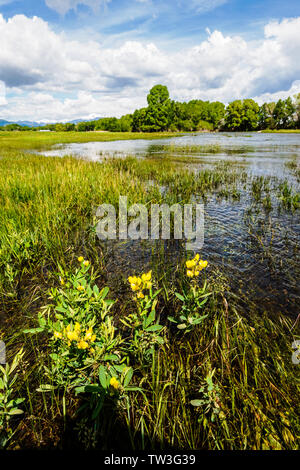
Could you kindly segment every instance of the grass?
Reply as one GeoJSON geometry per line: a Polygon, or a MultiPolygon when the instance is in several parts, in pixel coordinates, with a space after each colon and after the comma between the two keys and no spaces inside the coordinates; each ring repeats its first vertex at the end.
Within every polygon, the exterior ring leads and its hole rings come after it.
{"type": "Polygon", "coordinates": [[[300,133],[300,129],[267,129],[260,131],[263,133],[300,133]]]}
{"type": "Polygon", "coordinates": [[[164,132],[160,133],[142,133],[120,132],[104,132],[100,131],[82,132],[54,132],[18,131],[10,132],[0,131],[1,149],[16,150],[45,150],[51,148],[51,146],[58,144],[97,142],[122,140],[135,139],[157,139],[167,137],[175,137],[183,134],[177,133],[164,132]]]}
{"type": "MultiPolygon", "coordinates": [[[[94,210],[101,202],[111,203],[118,207],[119,194],[127,194],[129,203],[161,203],[188,202],[196,195],[200,201],[214,194],[221,199],[238,199],[242,185],[249,184],[254,202],[262,202],[271,192],[268,178],[248,178],[247,174],[227,163],[215,165],[211,170],[191,171],[172,161],[172,154],[166,159],[152,157],[142,160],[131,157],[109,160],[100,163],[71,158],[47,158],[23,152],[32,148],[45,148],[54,143],[74,141],[71,134],[6,133],[1,135],[0,180],[0,294],[1,310],[0,339],[5,340],[9,364],[22,347],[24,354],[18,376],[12,390],[14,398],[26,398],[19,406],[25,413],[11,417],[9,425],[14,431],[7,444],[8,448],[90,448],[135,450],[156,449],[299,449],[299,366],[292,363],[292,342],[299,338],[299,323],[285,315],[272,316],[268,311],[259,316],[255,305],[241,306],[225,273],[212,266],[202,272],[198,282],[188,280],[185,269],[186,254],[180,247],[171,267],[162,248],[147,263],[153,270],[153,281],[159,293],[151,302],[157,321],[163,328],[163,344],[157,343],[146,355],[144,350],[132,353],[142,342],[133,342],[135,335],[143,331],[138,304],[133,299],[123,268],[114,274],[117,283],[112,282],[111,267],[112,260],[104,243],[99,241],[94,230],[94,210]],[[115,365],[101,354],[85,365],[84,381],[81,368],[75,369],[75,378],[80,386],[92,385],[100,388],[99,396],[91,393],[76,394],[68,381],[57,386],[57,374],[52,369],[58,362],[49,355],[56,353],[57,344],[53,343],[49,329],[35,334],[24,334],[24,329],[39,327],[38,315],[46,307],[52,320],[59,301],[57,296],[62,294],[84,324],[87,311],[93,311],[97,320],[94,328],[103,340],[102,326],[108,327],[109,323],[101,322],[103,307],[79,295],[75,283],[73,291],[62,285],[60,279],[77,273],[79,254],[89,260],[94,269],[94,282],[100,290],[109,284],[114,302],[106,319],[115,327],[114,336],[119,341],[112,351],[134,372],[128,390],[123,381],[117,394],[107,395],[98,416],[95,412],[104,395],[103,381],[99,384],[100,365],[108,373],[115,365]],[[179,329],[167,317],[180,317],[184,305],[176,293],[192,294],[191,285],[199,292],[206,278],[206,292],[211,294],[203,306],[187,303],[185,312],[192,316],[204,313],[207,318],[187,332],[179,329]],[[135,327],[130,328],[122,322],[130,313],[135,315],[135,327]],[[36,392],[45,383],[55,384],[55,388],[36,392]]],[[[85,140],[119,138],[115,133],[76,133],[76,138],[85,140]]],[[[282,186],[279,197],[293,197],[289,187],[282,186]]],[[[156,341],[154,333],[147,336],[150,342],[156,341]]],[[[139,274],[130,267],[132,275],[139,274]]]]}

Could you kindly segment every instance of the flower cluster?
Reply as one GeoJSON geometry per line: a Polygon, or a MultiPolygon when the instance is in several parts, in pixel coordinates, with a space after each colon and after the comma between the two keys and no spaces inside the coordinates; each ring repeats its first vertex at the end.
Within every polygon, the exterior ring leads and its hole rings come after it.
{"type": "Polygon", "coordinates": [[[199,254],[195,254],[197,255],[191,260],[186,261],[187,275],[187,276],[191,278],[199,276],[200,272],[201,271],[205,268],[207,267],[208,262],[200,259],[200,258],[199,254]]]}
{"type": "Polygon", "coordinates": [[[145,290],[149,290],[152,288],[152,284],[151,280],[152,276],[152,272],[151,270],[147,273],[145,273],[140,276],[142,277],[132,276],[128,277],[128,281],[133,292],[137,292],[137,298],[139,299],[143,299],[144,297],[143,291],[145,290]]]}
{"type": "Polygon", "coordinates": [[[53,337],[55,340],[59,339],[67,341],[68,347],[73,343],[71,342],[76,342],[77,348],[80,349],[86,349],[90,348],[95,341],[97,336],[93,332],[92,327],[82,330],[81,326],[77,321],[74,326],[71,324],[67,325],[67,327],[63,329],[63,332],[55,331],[53,337]]]}

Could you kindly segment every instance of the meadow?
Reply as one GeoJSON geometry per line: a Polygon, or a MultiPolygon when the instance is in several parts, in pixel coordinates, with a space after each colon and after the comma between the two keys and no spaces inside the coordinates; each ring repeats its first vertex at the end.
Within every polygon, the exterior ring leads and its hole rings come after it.
{"type": "MultiPolygon", "coordinates": [[[[47,158],[29,151],[43,151],[58,143],[140,139],[150,139],[148,134],[90,132],[86,133],[1,132],[0,137],[0,339],[6,344],[7,364],[0,367],[0,447],[11,449],[58,449],[144,450],[177,449],[242,450],[298,449],[300,436],[299,413],[299,366],[293,342],[300,339],[296,294],[292,290],[299,271],[298,242],[284,249],[281,234],[280,243],[282,258],[274,255],[271,248],[277,235],[275,227],[262,223],[270,218],[271,210],[291,219],[299,214],[300,201],[298,192],[299,170],[298,160],[292,157],[285,166],[293,180],[284,182],[263,176],[252,176],[232,160],[234,153],[226,151],[227,161],[212,163],[210,168],[203,168],[195,156],[200,148],[171,144],[167,155],[154,154],[143,159],[130,156],[93,162],[68,156],[47,158]],[[220,205],[227,203],[234,204],[244,197],[248,206],[245,215],[254,258],[259,256],[276,276],[278,296],[283,299],[280,277],[291,279],[290,290],[285,295],[286,309],[276,299],[277,311],[247,292],[241,269],[233,273],[214,262],[209,253],[188,253],[178,239],[146,246],[146,255],[141,255],[142,245],[111,244],[98,240],[95,228],[95,210],[101,203],[110,203],[117,207],[121,194],[127,194],[128,203],[160,204],[187,203],[194,199],[205,202],[216,199],[220,205]],[[290,256],[291,263],[285,268],[285,256],[290,256]]],[[[222,152],[220,146],[203,146],[201,152],[208,155],[222,152]]],[[[151,135],[152,138],[170,137],[167,133],[151,135]]],[[[239,152],[251,152],[247,147],[239,152]]]]}

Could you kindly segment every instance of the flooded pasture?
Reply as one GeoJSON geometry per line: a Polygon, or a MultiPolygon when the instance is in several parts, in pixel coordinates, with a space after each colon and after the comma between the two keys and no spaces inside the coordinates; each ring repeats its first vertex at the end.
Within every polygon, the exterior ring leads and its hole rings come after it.
{"type": "MultiPolygon", "coordinates": [[[[95,161],[101,161],[107,157],[124,158],[129,156],[156,161],[167,159],[180,167],[188,168],[197,174],[205,171],[222,173],[224,182],[213,190],[209,190],[204,194],[193,193],[193,201],[204,202],[205,217],[204,245],[200,255],[226,276],[238,305],[247,310],[253,304],[259,311],[278,312],[295,317],[299,314],[300,289],[299,284],[300,265],[299,260],[300,222],[299,216],[300,148],[300,134],[228,133],[202,133],[158,140],[136,140],[60,145],[42,153],[47,156],[59,156],[70,155],[95,161]]],[[[147,266],[156,269],[158,273],[171,271],[179,259],[185,257],[185,243],[174,240],[167,242],[147,241],[109,242],[106,247],[109,260],[109,273],[112,278],[140,272],[147,266]]],[[[163,188],[164,194],[175,190],[171,185],[163,188]]],[[[180,182],[178,182],[178,203],[181,195],[180,182]]]]}

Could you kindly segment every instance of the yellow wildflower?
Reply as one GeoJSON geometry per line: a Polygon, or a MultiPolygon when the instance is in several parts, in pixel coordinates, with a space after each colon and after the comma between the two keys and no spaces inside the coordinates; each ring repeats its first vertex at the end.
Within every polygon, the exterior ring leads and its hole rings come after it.
{"type": "Polygon", "coordinates": [[[62,339],[62,333],[57,331],[55,331],[54,334],[54,338],[57,339],[62,339]]]}
{"type": "Polygon", "coordinates": [[[142,274],[142,276],[141,277],[143,282],[146,282],[151,280],[152,275],[152,271],[151,269],[148,273],[142,274]]]}
{"type": "Polygon", "coordinates": [[[85,267],[89,266],[90,262],[87,260],[86,259],[83,263],[83,264],[85,267]]]}
{"type": "Polygon", "coordinates": [[[74,330],[77,332],[80,332],[81,328],[80,323],[79,322],[75,322],[74,330]]]}
{"type": "Polygon", "coordinates": [[[68,331],[67,334],[67,338],[71,341],[77,341],[79,339],[78,332],[76,331],[68,331]]]}
{"type": "Polygon", "coordinates": [[[78,292],[79,291],[80,292],[84,291],[84,286],[80,285],[77,287],[78,292]]]}
{"type": "Polygon", "coordinates": [[[86,330],[85,338],[83,338],[87,341],[94,342],[96,340],[96,336],[97,335],[93,334],[93,330],[91,326],[90,328],[86,330]]]}
{"type": "Polygon", "coordinates": [[[189,269],[194,267],[196,263],[195,260],[189,260],[187,261],[186,262],[186,267],[189,269]]]}
{"type": "Polygon", "coordinates": [[[152,286],[152,282],[146,282],[145,287],[146,289],[150,290],[152,286]]]}
{"type": "Polygon", "coordinates": [[[110,385],[116,389],[118,389],[120,385],[119,381],[115,378],[117,377],[112,377],[110,380],[110,385]]]}
{"type": "Polygon", "coordinates": [[[200,265],[202,269],[206,268],[208,264],[208,262],[203,260],[200,260],[199,263],[199,267],[200,265]]]}
{"type": "Polygon", "coordinates": [[[128,280],[130,284],[130,288],[131,286],[132,291],[136,291],[139,290],[142,282],[141,278],[134,276],[130,276],[128,279],[128,280]]]}
{"type": "Polygon", "coordinates": [[[200,272],[201,271],[205,268],[207,267],[208,263],[207,261],[201,260],[199,254],[196,254],[194,258],[191,260],[186,261],[187,272],[187,276],[191,278],[199,276],[200,272]]]}
{"type": "Polygon", "coordinates": [[[65,283],[64,279],[60,277],[60,283],[63,287],[65,284],[65,283]]]}
{"type": "Polygon", "coordinates": [[[138,300],[139,298],[142,299],[144,298],[144,294],[142,292],[138,292],[137,296],[138,300]]]}
{"type": "Polygon", "coordinates": [[[77,344],[78,349],[87,349],[89,346],[87,342],[81,339],[77,344]]]}
{"type": "Polygon", "coordinates": [[[84,261],[84,257],[80,256],[79,258],[78,256],[78,260],[80,263],[84,261]]]}

